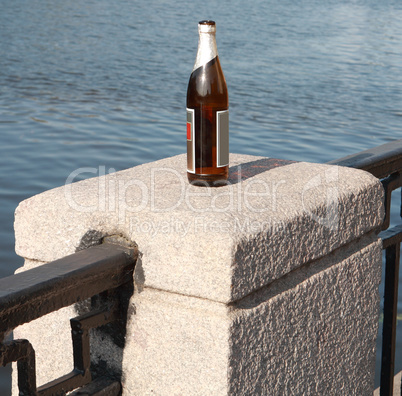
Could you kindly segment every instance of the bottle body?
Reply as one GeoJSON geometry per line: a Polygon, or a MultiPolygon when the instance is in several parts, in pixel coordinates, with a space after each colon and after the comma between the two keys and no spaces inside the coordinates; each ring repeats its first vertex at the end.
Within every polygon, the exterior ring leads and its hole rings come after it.
{"type": "Polygon", "coordinates": [[[229,159],[229,115],[228,111],[229,105],[227,86],[217,53],[215,37],[215,23],[211,21],[201,21],[199,25],[200,37],[196,61],[189,81],[187,93],[187,171],[188,179],[192,184],[207,185],[217,185],[228,178],[229,159]]]}

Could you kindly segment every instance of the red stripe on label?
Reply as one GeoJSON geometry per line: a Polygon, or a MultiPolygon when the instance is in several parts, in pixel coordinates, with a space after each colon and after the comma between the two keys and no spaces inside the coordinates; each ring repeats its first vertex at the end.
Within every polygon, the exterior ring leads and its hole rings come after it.
{"type": "Polygon", "coordinates": [[[187,123],[187,140],[191,140],[191,123],[187,123]]]}

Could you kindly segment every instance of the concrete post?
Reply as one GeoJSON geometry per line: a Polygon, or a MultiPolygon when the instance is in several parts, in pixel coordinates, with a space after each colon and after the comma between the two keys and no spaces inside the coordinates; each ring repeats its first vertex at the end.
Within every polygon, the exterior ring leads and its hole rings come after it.
{"type": "MultiPolygon", "coordinates": [[[[63,186],[23,201],[16,210],[16,252],[27,260],[24,269],[57,259],[86,246],[98,243],[105,236],[118,234],[138,244],[140,252],[135,274],[135,292],[131,300],[125,346],[120,350],[106,334],[93,332],[92,359],[112,371],[121,372],[125,395],[328,395],[333,394],[370,395],[374,388],[375,349],[379,315],[379,286],[381,274],[381,242],[376,234],[383,218],[383,190],[378,180],[365,172],[342,167],[286,161],[232,154],[228,186],[216,188],[191,187],[186,180],[184,154],[108,175],[103,168],[92,170],[98,177],[63,186]]],[[[71,370],[72,363],[68,318],[75,315],[75,307],[69,307],[15,330],[16,337],[28,338],[37,350],[38,381],[44,383],[71,370]]],[[[78,170],[70,176],[71,181],[80,174],[78,170]]]]}

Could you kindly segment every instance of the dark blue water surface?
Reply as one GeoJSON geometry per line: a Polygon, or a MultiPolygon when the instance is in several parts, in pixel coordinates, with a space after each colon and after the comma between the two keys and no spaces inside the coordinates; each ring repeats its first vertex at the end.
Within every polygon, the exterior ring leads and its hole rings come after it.
{"type": "MultiPolygon", "coordinates": [[[[325,162],[402,137],[402,3],[398,1],[286,0],[282,1],[258,0],[251,2],[232,0],[198,2],[155,0],[120,1],[92,0],[0,0],[0,168],[0,276],[10,275],[23,261],[14,254],[13,220],[15,207],[25,198],[63,184],[70,173],[80,167],[97,167],[101,165],[118,170],[185,152],[185,99],[188,80],[194,62],[198,40],[197,21],[207,18],[216,20],[218,48],[230,95],[230,151],[235,152],[314,162],[325,162]]],[[[397,369],[402,370],[402,325],[399,319],[397,369]]],[[[8,379],[4,378],[0,394],[8,394],[8,379]]],[[[393,223],[399,221],[395,213],[393,223]]]]}

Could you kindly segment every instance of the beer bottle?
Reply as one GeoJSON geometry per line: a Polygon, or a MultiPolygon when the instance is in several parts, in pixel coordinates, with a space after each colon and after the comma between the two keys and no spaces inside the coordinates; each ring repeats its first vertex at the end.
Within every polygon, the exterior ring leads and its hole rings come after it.
{"type": "Polygon", "coordinates": [[[197,185],[212,186],[221,184],[228,178],[229,150],[229,116],[228,109],[229,105],[227,87],[224,75],[222,71],[218,55],[215,36],[216,30],[216,22],[209,20],[199,21],[198,27],[199,37],[198,50],[193,70],[189,80],[187,95],[187,173],[189,182],[197,185]]]}

